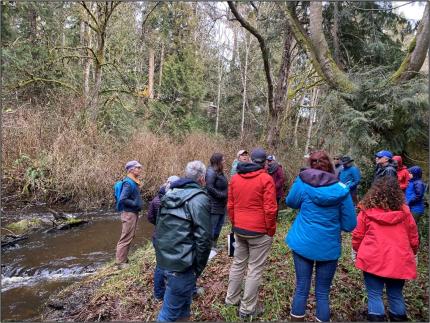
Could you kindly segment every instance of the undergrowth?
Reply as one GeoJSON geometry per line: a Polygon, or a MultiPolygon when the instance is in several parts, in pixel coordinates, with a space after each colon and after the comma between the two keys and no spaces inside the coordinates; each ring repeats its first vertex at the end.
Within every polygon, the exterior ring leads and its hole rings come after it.
{"type": "MultiPolygon", "coordinates": [[[[130,259],[131,264],[128,270],[116,271],[112,262],[86,282],[82,282],[72,286],[62,293],[60,299],[66,300],[75,298],[81,293],[79,306],[68,305],[74,309],[58,312],[50,310],[45,313],[45,319],[66,319],[75,321],[120,320],[154,321],[162,305],[154,301],[152,297],[153,284],[152,277],[155,264],[155,258],[153,246],[149,243],[136,251],[130,259]]],[[[291,250],[285,245],[284,238],[293,220],[295,213],[288,209],[280,213],[277,231],[263,277],[258,299],[264,304],[264,314],[256,321],[272,321],[289,320],[290,307],[295,287],[295,275],[291,250]]],[[[203,287],[206,292],[192,303],[192,321],[224,321],[231,322],[238,321],[237,307],[224,305],[228,282],[229,270],[233,259],[227,256],[226,241],[231,226],[227,225],[223,229],[220,239],[220,253],[209,262],[197,284],[203,287]]],[[[364,321],[366,317],[367,299],[361,271],[356,269],[351,258],[351,249],[350,234],[343,233],[343,249],[330,294],[332,321],[364,321]]],[[[420,247],[418,268],[419,274],[417,279],[406,283],[404,292],[409,318],[413,321],[428,321],[428,289],[429,285],[428,252],[428,242],[424,242],[420,247]]],[[[315,321],[315,294],[312,286],[308,301],[306,321],[315,321]]]]}

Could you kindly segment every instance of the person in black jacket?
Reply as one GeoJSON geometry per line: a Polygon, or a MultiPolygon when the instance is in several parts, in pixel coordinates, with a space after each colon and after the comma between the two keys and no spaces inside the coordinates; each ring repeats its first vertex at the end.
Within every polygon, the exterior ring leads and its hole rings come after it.
{"type": "Polygon", "coordinates": [[[119,203],[122,207],[121,217],[122,227],[121,235],[116,248],[116,264],[119,269],[125,269],[128,265],[128,252],[136,231],[138,218],[138,213],[141,211],[143,203],[140,191],[142,184],[139,179],[142,173],[142,165],[137,161],[128,161],[125,167],[127,173],[127,177],[131,179],[133,182],[124,181],[119,199],[119,203]],[[130,185],[134,183],[135,185],[130,185]]]}
{"type": "Polygon", "coordinates": [[[390,151],[384,150],[380,151],[375,154],[376,167],[373,181],[375,181],[379,178],[386,176],[390,176],[398,178],[397,177],[397,170],[395,165],[392,159],[393,155],[390,151]]]}
{"type": "Polygon", "coordinates": [[[211,210],[210,208],[210,213],[212,229],[212,248],[216,248],[217,241],[219,237],[225,217],[228,189],[228,182],[223,172],[225,161],[224,156],[220,153],[214,153],[210,159],[210,165],[207,169],[206,176],[206,187],[210,200],[211,210]]]}

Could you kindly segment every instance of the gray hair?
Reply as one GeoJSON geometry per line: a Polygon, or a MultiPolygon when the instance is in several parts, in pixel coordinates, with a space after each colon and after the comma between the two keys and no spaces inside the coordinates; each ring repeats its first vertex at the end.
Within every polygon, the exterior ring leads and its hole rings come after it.
{"type": "Polygon", "coordinates": [[[175,175],[171,176],[167,179],[167,180],[165,184],[165,187],[166,191],[170,189],[171,183],[172,183],[180,179],[180,177],[175,175]]]}
{"type": "Polygon", "coordinates": [[[197,182],[201,176],[205,176],[206,171],[206,167],[203,162],[196,160],[188,163],[185,169],[185,178],[187,178],[193,180],[197,182]]]}

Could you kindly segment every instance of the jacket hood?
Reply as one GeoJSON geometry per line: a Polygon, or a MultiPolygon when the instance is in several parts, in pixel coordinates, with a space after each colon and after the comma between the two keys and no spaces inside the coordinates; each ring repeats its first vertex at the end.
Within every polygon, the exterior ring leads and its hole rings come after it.
{"type": "Polygon", "coordinates": [[[273,161],[269,166],[267,170],[269,174],[271,174],[275,173],[280,165],[275,161],[273,161]]]}
{"type": "Polygon", "coordinates": [[[399,170],[403,168],[404,167],[403,164],[402,157],[400,156],[394,156],[392,159],[397,162],[397,166],[399,170]]]}
{"type": "Polygon", "coordinates": [[[159,198],[160,198],[165,195],[166,191],[166,186],[164,185],[162,185],[159,190],[158,194],[159,198]]]}
{"type": "Polygon", "coordinates": [[[342,183],[340,183],[334,175],[330,173],[318,170],[312,169],[308,169],[300,173],[299,178],[303,183],[308,185],[306,189],[306,193],[312,201],[314,203],[321,206],[330,206],[338,204],[349,194],[349,189],[342,183]]]}
{"type": "Polygon", "coordinates": [[[338,182],[337,178],[334,174],[323,171],[316,169],[308,168],[300,173],[299,176],[303,182],[314,187],[318,187],[331,185],[338,182]]]}
{"type": "Polygon", "coordinates": [[[412,180],[421,179],[422,177],[422,169],[418,166],[414,166],[410,168],[409,167],[409,171],[413,176],[412,180]]]}
{"type": "Polygon", "coordinates": [[[244,174],[257,171],[258,170],[263,169],[263,166],[260,165],[255,163],[251,163],[239,162],[237,166],[237,173],[242,174],[244,174]]]}
{"type": "Polygon", "coordinates": [[[161,206],[168,208],[176,208],[178,207],[197,194],[202,193],[206,193],[201,186],[194,181],[186,178],[182,178],[177,181],[173,182],[171,188],[166,193],[161,200],[161,206]]]}
{"type": "Polygon", "coordinates": [[[389,210],[386,210],[374,208],[372,209],[364,210],[368,217],[369,218],[378,223],[382,225],[394,225],[399,223],[405,220],[407,213],[402,210],[393,211],[389,210]]]}

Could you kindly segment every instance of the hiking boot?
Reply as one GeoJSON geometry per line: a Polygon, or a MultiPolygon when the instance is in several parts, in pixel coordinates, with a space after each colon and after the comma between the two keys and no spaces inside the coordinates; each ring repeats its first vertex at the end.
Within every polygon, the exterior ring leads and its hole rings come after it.
{"type": "Polygon", "coordinates": [[[389,313],[389,318],[391,322],[404,322],[408,321],[406,314],[402,315],[397,315],[390,312],[389,313]]]}
{"type": "Polygon", "coordinates": [[[240,319],[245,320],[257,318],[259,316],[264,313],[264,308],[261,304],[257,304],[256,308],[255,309],[252,313],[243,313],[239,308],[238,313],[238,315],[240,319]]]}
{"type": "Polygon", "coordinates": [[[385,315],[371,314],[367,314],[367,320],[371,322],[384,322],[385,320],[385,315]]]}
{"type": "Polygon", "coordinates": [[[306,315],[301,316],[293,315],[291,312],[290,315],[290,321],[293,322],[304,322],[305,316],[306,315]]]}

